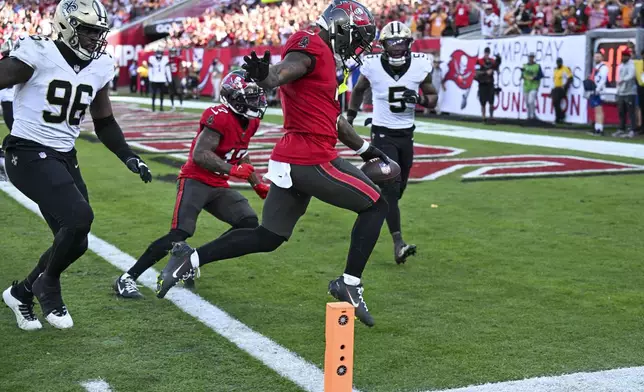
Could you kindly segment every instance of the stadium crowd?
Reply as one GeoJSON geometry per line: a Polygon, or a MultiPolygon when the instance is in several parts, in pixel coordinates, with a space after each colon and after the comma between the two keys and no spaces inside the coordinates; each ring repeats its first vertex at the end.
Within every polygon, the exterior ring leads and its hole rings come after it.
{"type": "MultiPolygon", "coordinates": [[[[481,21],[481,34],[488,37],[522,34],[575,34],[602,27],[614,28],[639,26],[644,20],[644,9],[640,0],[417,0],[412,3],[407,0],[366,0],[364,4],[374,11],[379,28],[393,20],[400,20],[409,26],[417,37],[436,37],[457,35],[462,28],[481,21]]],[[[292,33],[313,24],[328,2],[324,0],[291,0],[268,4],[252,1],[233,0],[218,3],[200,17],[188,18],[173,25],[166,43],[166,47],[207,47],[281,45],[292,33]]],[[[0,9],[0,37],[2,41],[35,34],[47,36],[52,33],[51,20],[57,0],[5,0],[0,9]]],[[[103,2],[108,10],[112,27],[117,28],[151,11],[173,4],[176,0],[109,0],[103,2]]]]}
{"type": "MultiPolygon", "coordinates": [[[[10,39],[15,40],[19,38],[31,35],[37,35],[50,36],[52,32],[52,17],[58,0],[9,0],[0,2],[0,38],[2,42],[10,39]]],[[[126,23],[147,14],[152,11],[172,4],[177,0],[101,0],[110,14],[110,23],[113,28],[117,28],[126,23]]]]}

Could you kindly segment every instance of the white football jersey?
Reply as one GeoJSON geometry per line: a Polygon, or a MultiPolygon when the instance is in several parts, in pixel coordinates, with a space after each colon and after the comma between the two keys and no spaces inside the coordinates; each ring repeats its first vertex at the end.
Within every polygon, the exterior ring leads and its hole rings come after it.
{"type": "Polygon", "coordinates": [[[14,96],[15,86],[14,88],[13,86],[8,88],[0,90],[0,102],[13,102],[14,96]]]}
{"type": "Polygon", "coordinates": [[[156,83],[164,83],[168,82],[172,79],[170,74],[169,65],[169,60],[167,56],[163,56],[160,60],[155,57],[157,56],[151,55],[148,61],[149,67],[149,81],[156,83]]]}
{"type": "Polygon", "coordinates": [[[52,40],[37,36],[18,39],[10,56],[23,62],[34,69],[34,73],[26,83],[16,85],[13,105],[14,115],[14,122],[11,134],[18,137],[36,142],[61,152],[67,152],[73,149],[80,132],[80,126],[85,114],[97,93],[111,81],[113,76],[113,61],[110,55],[105,54],[82,69],[70,66],[52,40]]]}
{"type": "Polygon", "coordinates": [[[394,76],[389,67],[382,66],[381,54],[374,54],[365,56],[360,72],[369,80],[371,86],[373,99],[373,115],[372,124],[392,129],[403,129],[414,126],[415,110],[415,105],[403,102],[402,95],[406,89],[418,91],[420,85],[433,70],[432,61],[429,55],[422,53],[412,53],[408,69],[400,76],[394,76]]]}

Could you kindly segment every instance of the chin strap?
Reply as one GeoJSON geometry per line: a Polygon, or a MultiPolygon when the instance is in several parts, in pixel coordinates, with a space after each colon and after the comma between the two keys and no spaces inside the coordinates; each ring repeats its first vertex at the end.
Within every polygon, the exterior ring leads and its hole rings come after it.
{"type": "Polygon", "coordinates": [[[348,89],[347,82],[350,74],[348,69],[345,67],[343,67],[343,73],[344,77],[343,82],[339,85],[338,90],[338,94],[341,94],[347,91],[348,89]]]}

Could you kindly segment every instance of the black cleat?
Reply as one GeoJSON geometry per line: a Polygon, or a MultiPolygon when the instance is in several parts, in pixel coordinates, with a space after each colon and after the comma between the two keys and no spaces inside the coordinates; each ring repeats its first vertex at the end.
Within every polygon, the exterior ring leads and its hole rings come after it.
{"type": "Polygon", "coordinates": [[[113,285],[114,290],[117,296],[124,298],[133,299],[138,299],[143,297],[138,288],[136,282],[131,276],[123,274],[116,279],[113,285]]]}
{"type": "Polygon", "coordinates": [[[344,278],[342,276],[329,283],[329,292],[336,300],[348,302],[355,307],[355,316],[367,326],[372,327],[376,324],[369,312],[363,297],[364,288],[362,284],[355,286],[348,285],[344,282],[344,278]]]}
{"type": "Polygon", "coordinates": [[[157,280],[157,298],[164,298],[168,291],[180,281],[183,281],[194,278],[199,276],[199,268],[193,268],[191,262],[190,257],[195,250],[186,243],[182,241],[174,244],[169,261],[165,268],[160,273],[157,280]]]}
{"type": "Polygon", "coordinates": [[[194,278],[191,278],[187,279],[183,282],[184,286],[184,288],[191,290],[194,290],[195,288],[195,283],[194,278]]]}
{"type": "Polygon", "coordinates": [[[73,327],[73,321],[63,301],[61,291],[60,280],[41,274],[34,282],[32,286],[32,290],[34,295],[38,300],[46,320],[54,327],[60,329],[65,329],[73,327]]]}
{"type": "Polygon", "coordinates": [[[413,256],[417,253],[417,249],[416,245],[411,244],[407,244],[403,243],[397,244],[395,246],[394,252],[395,260],[398,265],[404,264],[409,256],[413,256]]]}

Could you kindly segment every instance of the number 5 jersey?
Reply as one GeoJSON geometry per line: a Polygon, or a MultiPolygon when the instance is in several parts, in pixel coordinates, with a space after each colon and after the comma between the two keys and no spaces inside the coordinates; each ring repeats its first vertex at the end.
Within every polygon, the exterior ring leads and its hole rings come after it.
{"type": "Polygon", "coordinates": [[[373,125],[393,129],[405,129],[414,126],[415,105],[404,102],[402,95],[407,88],[418,92],[419,86],[433,69],[430,57],[423,53],[412,53],[411,60],[404,65],[402,70],[394,71],[386,60],[379,54],[365,56],[360,71],[369,81],[372,89],[373,103],[373,125]]]}
{"type": "Polygon", "coordinates": [[[242,158],[247,155],[248,148],[250,140],[258,130],[260,123],[259,119],[248,119],[247,128],[243,128],[237,115],[224,105],[218,105],[205,110],[200,120],[199,127],[191,146],[187,163],[182,166],[178,177],[196,180],[213,187],[229,187],[228,180],[229,176],[225,174],[215,173],[196,164],[193,159],[193,152],[199,135],[207,128],[206,132],[216,132],[220,134],[220,141],[214,153],[231,165],[237,165],[242,158]]]}
{"type": "Polygon", "coordinates": [[[98,92],[112,80],[114,68],[114,60],[107,54],[83,67],[77,65],[73,66],[68,63],[54,41],[43,37],[34,36],[20,39],[16,44],[10,56],[23,62],[35,70],[27,83],[15,85],[15,95],[13,107],[15,118],[11,135],[32,141],[61,152],[67,152],[73,149],[80,132],[80,125],[87,110],[98,92]]]}

